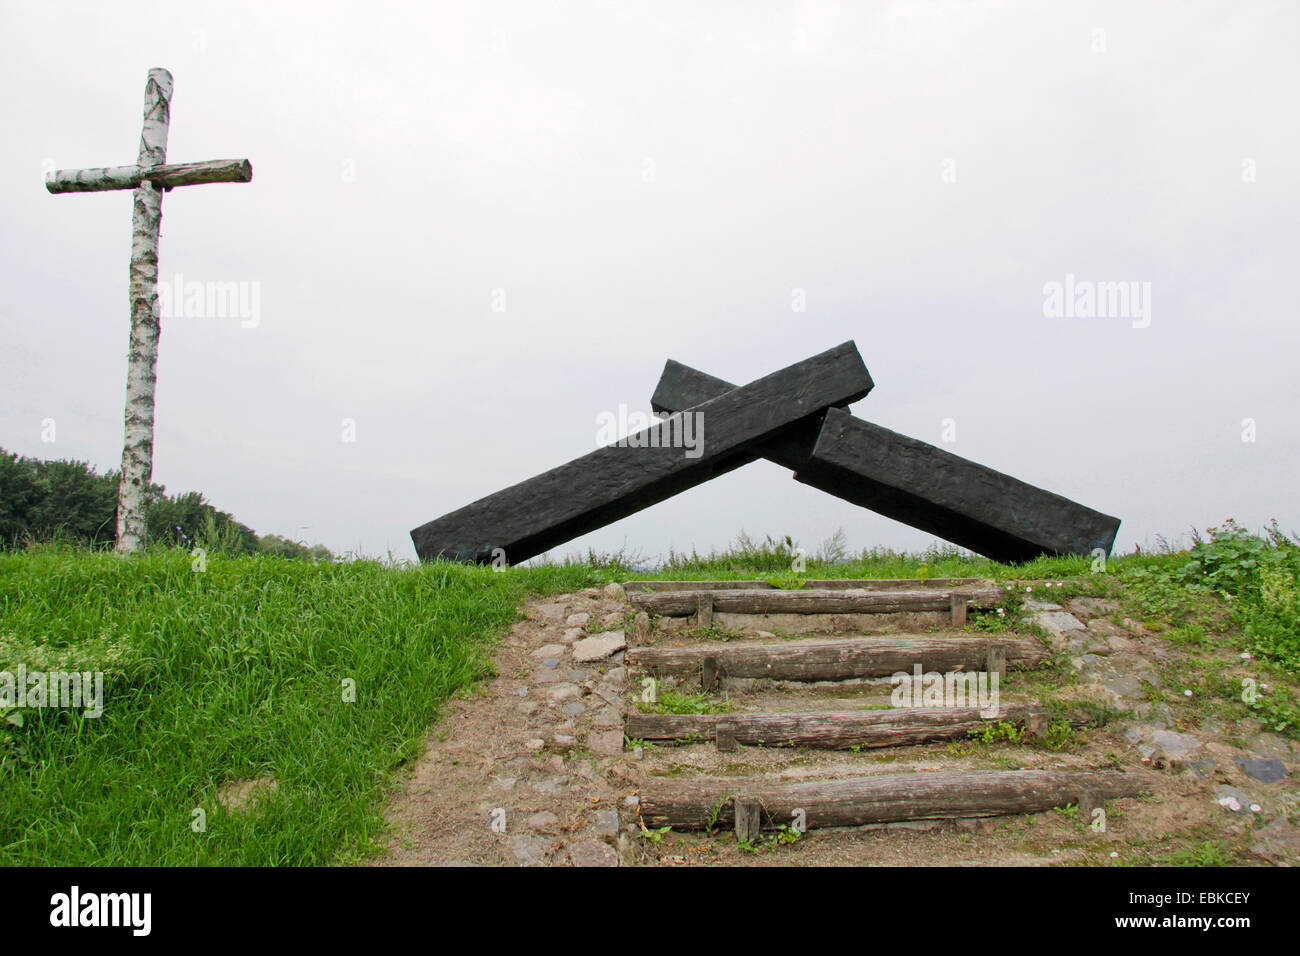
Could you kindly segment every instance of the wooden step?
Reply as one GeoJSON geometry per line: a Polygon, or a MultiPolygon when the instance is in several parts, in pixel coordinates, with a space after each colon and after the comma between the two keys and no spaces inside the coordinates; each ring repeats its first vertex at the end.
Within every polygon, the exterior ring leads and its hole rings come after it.
{"type": "MultiPolygon", "coordinates": [[[[654,741],[712,740],[723,750],[734,749],[735,744],[754,746],[796,746],[835,750],[908,746],[943,740],[963,739],[989,725],[1000,721],[1042,732],[1047,728],[1048,711],[1040,705],[1003,704],[989,717],[982,716],[978,707],[897,708],[882,710],[775,712],[748,712],[698,715],[653,714],[633,710],[627,715],[625,733],[631,739],[654,741]]],[[[1080,726],[1087,721],[1081,715],[1070,722],[1080,726]]]]}
{"type": "Polygon", "coordinates": [[[856,826],[893,821],[977,817],[1040,812],[1086,799],[1095,804],[1108,799],[1133,796],[1158,789],[1161,780],[1155,773],[1110,771],[1016,770],[1008,771],[950,771],[883,774],[834,780],[776,782],[763,778],[652,779],[643,786],[639,802],[640,821],[648,828],[670,826],[681,831],[735,826],[734,803],[755,801],[762,807],[761,822],[767,829],[790,824],[801,816],[807,828],[856,826]]]}
{"type": "MultiPolygon", "coordinates": [[[[801,587],[793,590],[855,590],[859,589],[874,590],[950,589],[958,587],[993,587],[993,582],[987,579],[969,577],[963,578],[845,579],[807,579],[802,582],[801,587]]],[[[625,593],[715,590],[777,590],[769,580],[706,581],[668,581],[638,580],[625,582],[623,586],[625,593]]]]}
{"type": "Polygon", "coordinates": [[[668,617],[681,617],[696,613],[705,605],[711,605],[712,612],[748,614],[800,614],[907,613],[953,610],[955,600],[964,608],[968,606],[985,608],[995,606],[1005,598],[1001,588],[973,586],[969,588],[834,589],[830,588],[788,590],[772,588],[732,589],[700,589],[640,592],[627,595],[631,604],[650,613],[668,617]]]}
{"type": "Polygon", "coordinates": [[[689,676],[710,672],[720,677],[815,681],[891,676],[899,671],[911,673],[918,663],[924,672],[985,669],[1001,671],[999,648],[1008,666],[1020,669],[1036,666],[1048,657],[1048,650],[1034,638],[938,637],[921,635],[904,637],[859,637],[842,639],[790,641],[776,644],[736,643],[713,643],[682,647],[639,646],[627,648],[626,663],[660,675],[689,676]],[[990,651],[994,654],[995,664],[989,668],[990,651]]]}

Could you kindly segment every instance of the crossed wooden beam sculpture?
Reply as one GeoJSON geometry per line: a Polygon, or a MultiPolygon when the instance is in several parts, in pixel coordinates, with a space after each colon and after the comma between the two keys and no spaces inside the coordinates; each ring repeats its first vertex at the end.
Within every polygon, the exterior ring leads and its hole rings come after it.
{"type": "Polygon", "coordinates": [[[645,430],[418,527],[410,533],[421,561],[444,559],[483,563],[517,563],[755,460],[765,458],[791,469],[797,480],[1002,562],[1021,562],[1041,555],[1110,553],[1120,521],[986,467],[852,416],[844,407],[868,394],[874,384],[853,342],[848,342],[740,388],[669,359],[653,396],[652,409],[669,417],[645,430]],[[698,443],[686,450],[678,439],[691,423],[698,443]]]}

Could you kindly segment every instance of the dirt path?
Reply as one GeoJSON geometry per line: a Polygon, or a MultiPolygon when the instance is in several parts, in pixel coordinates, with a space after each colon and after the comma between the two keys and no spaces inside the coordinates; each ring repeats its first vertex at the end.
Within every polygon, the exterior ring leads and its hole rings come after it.
{"type": "MultiPolygon", "coordinates": [[[[1125,712],[1120,720],[1089,732],[1062,751],[1016,744],[939,744],[857,753],[743,747],[738,753],[720,754],[711,742],[625,751],[622,723],[637,679],[623,665],[623,647],[631,610],[617,584],[531,603],[496,650],[496,674],[469,696],[453,700],[387,813],[394,831],[388,852],[372,865],[1009,865],[1150,863],[1203,852],[1207,841],[1227,849],[1236,863],[1300,864],[1296,747],[1250,722],[1225,727],[1209,720],[1187,732],[1166,706],[1145,699],[1180,651],[1161,639],[1119,626],[1102,603],[1071,602],[1069,607],[1038,606],[1039,622],[1079,673],[1063,696],[1105,702],[1125,712]],[[1104,832],[1065,811],[952,821],[914,821],[859,828],[809,831],[795,842],[740,849],[733,834],[646,834],[638,824],[637,795],[648,776],[773,774],[809,778],[939,769],[1004,769],[1010,767],[1126,767],[1163,770],[1169,786],[1152,799],[1108,803],[1104,832]]],[[[685,644],[695,637],[686,621],[665,622],[656,639],[685,644]]],[[[1008,683],[1008,699],[1034,692],[1031,684],[1008,683]]],[[[880,687],[863,687],[863,699],[881,695],[880,687]]]]}

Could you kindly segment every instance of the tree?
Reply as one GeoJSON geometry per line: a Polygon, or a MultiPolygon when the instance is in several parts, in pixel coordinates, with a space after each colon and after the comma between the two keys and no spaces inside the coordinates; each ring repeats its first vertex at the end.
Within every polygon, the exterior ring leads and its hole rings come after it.
{"type": "MultiPolygon", "coordinates": [[[[87,546],[111,545],[115,540],[119,485],[117,472],[98,475],[88,463],[73,461],[43,461],[0,451],[0,548],[21,546],[27,541],[63,537],[87,546]]],[[[332,560],[333,556],[322,544],[313,547],[272,534],[260,539],[252,529],[212,505],[197,491],[168,497],[164,487],[150,483],[145,494],[145,531],[148,542],[189,549],[199,544],[211,552],[235,554],[264,553],[293,558],[332,560]]]]}

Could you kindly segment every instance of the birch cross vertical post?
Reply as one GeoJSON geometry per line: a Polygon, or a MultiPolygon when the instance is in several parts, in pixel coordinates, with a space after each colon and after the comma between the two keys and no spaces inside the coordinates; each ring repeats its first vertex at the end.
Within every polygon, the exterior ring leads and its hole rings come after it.
{"type": "MultiPolygon", "coordinates": [[[[160,317],[157,300],[158,246],[160,235],[162,188],[143,181],[134,189],[129,294],[131,321],[124,421],[124,441],[117,511],[117,550],[128,553],[141,549],[145,539],[144,497],[152,475],[157,350],[160,333],[160,317]]],[[[137,164],[142,170],[165,163],[173,79],[165,69],[150,70],[144,97],[143,120],[137,164]]]]}
{"type": "Polygon", "coordinates": [[[144,96],[143,121],[137,165],[56,171],[47,175],[46,188],[51,193],[133,189],[133,215],[129,291],[131,322],[124,428],[124,443],[117,512],[117,549],[122,552],[140,551],[145,541],[145,499],[152,472],[156,369],[160,324],[157,296],[158,262],[162,193],[174,187],[215,182],[251,182],[252,168],[246,159],[165,165],[173,79],[167,69],[150,69],[144,96]]]}

